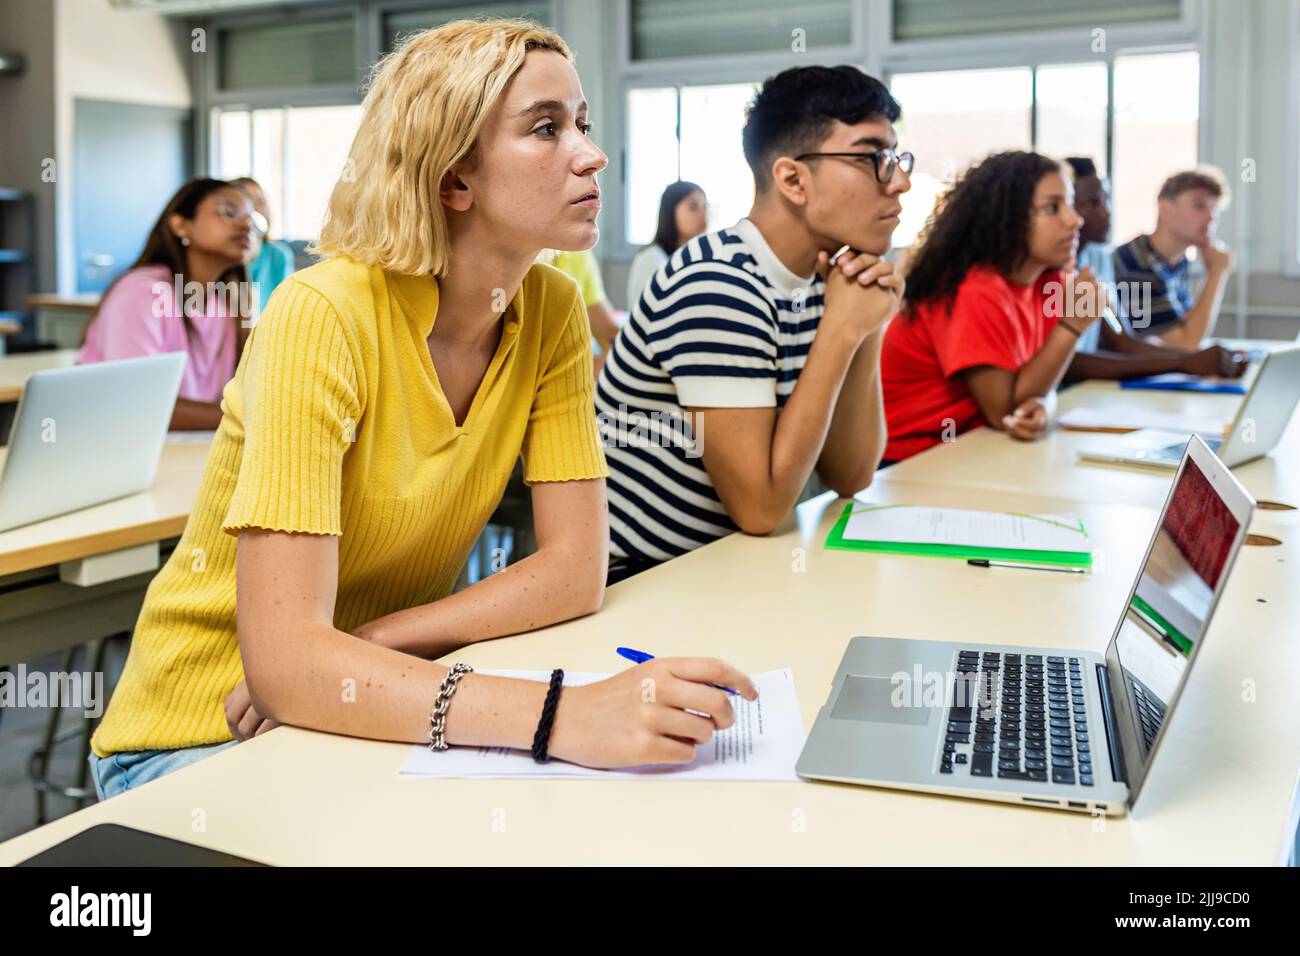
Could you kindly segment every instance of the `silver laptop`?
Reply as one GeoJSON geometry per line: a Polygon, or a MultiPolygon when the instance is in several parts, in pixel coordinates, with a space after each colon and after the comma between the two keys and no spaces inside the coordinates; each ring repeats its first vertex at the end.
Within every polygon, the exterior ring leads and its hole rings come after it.
{"type": "Polygon", "coordinates": [[[1121,816],[1131,808],[1150,769],[1248,527],[1255,502],[1221,461],[1195,435],[1190,441],[1139,572],[1104,655],[1084,650],[858,637],[851,640],[795,770],[803,777],[1121,816]]]}
{"type": "Polygon", "coordinates": [[[0,472],[0,532],[145,490],[152,485],[179,389],[187,355],[180,352],[35,372],[29,379],[21,397],[0,472]]]}
{"type": "MultiPolygon", "coordinates": [[[[1295,408],[1300,401],[1300,347],[1293,346],[1267,353],[1250,389],[1240,406],[1225,439],[1219,436],[1201,435],[1202,439],[1231,468],[1267,455],[1277,445],[1287,428],[1295,408]]],[[[1079,450],[1079,460],[1133,465],[1171,470],[1178,467],[1189,433],[1160,429],[1143,429],[1127,435],[1104,438],[1079,450]]]]}

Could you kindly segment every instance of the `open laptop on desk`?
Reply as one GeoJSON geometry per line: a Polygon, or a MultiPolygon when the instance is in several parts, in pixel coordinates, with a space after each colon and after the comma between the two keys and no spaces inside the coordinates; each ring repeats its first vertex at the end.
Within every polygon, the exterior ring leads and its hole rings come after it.
{"type": "Polygon", "coordinates": [[[0,475],[0,532],[145,490],[152,485],[177,396],[186,359],[185,353],[178,352],[36,372],[29,378],[21,398],[0,475]]]}
{"type": "MultiPolygon", "coordinates": [[[[1276,446],[1285,432],[1300,397],[1300,346],[1292,346],[1267,353],[1249,392],[1243,400],[1225,438],[1202,434],[1203,441],[1231,468],[1267,455],[1276,446]]],[[[1178,467],[1189,433],[1158,429],[1143,429],[1127,435],[1106,437],[1080,450],[1079,457],[1082,461],[1124,464],[1171,470],[1178,467]]]]}
{"type": "Polygon", "coordinates": [[[850,643],[795,770],[803,777],[1116,815],[1132,807],[1154,760],[1249,525],[1255,503],[1226,466],[1194,435],[1190,441],[1146,554],[1104,656],[1092,651],[856,637],[850,643]]]}

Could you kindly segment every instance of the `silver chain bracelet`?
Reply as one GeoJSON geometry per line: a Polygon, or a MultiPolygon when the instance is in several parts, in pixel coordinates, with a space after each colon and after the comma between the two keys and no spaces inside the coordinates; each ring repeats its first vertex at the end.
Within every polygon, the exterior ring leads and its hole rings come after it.
{"type": "Polygon", "coordinates": [[[462,662],[454,664],[441,682],[437,696],[430,714],[430,729],[428,735],[430,750],[439,751],[449,749],[445,737],[446,714],[450,701],[456,690],[460,680],[464,675],[473,671],[471,666],[462,662]]]}

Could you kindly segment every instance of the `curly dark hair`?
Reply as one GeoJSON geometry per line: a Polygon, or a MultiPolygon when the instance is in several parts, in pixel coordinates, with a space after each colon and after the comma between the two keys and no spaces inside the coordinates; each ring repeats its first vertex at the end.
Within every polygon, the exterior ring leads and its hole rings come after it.
{"type": "Polygon", "coordinates": [[[1034,191],[1043,176],[1054,172],[1069,176],[1060,162],[1034,152],[1010,151],[994,154],[965,171],[940,199],[921,236],[906,275],[906,315],[911,315],[916,307],[928,302],[951,303],[968,272],[975,266],[986,265],[1005,275],[1012,272],[1028,255],[1028,226],[1034,191]]]}

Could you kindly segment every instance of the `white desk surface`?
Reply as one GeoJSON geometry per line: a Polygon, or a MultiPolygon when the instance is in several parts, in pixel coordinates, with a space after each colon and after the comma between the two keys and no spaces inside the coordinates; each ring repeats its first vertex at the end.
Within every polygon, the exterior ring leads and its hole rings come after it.
{"type": "MultiPolygon", "coordinates": [[[[147,491],[0,533],[0,576],[181,535],[196,497],[210,444],[209,442],[165,443],[153,486],[147,491]]],[[[0,469],[8,449],[0,448],[0,469]]]]}
{"type": "MultiPolygon", "coordinates": [[[[283,728],[0,845],[0,863],[15,863],[95,823],[117,822],[276,864],[551,864],[555,863],[730,864],[1273,864],[1283,859],[1295,828],[1289,817],[1300,758],[1300,709],[1295,706],[1294,677],[1300,673],[1300,543],[1287,539],[1280,548],[1244,548],[1134,816],[1103,820],[1065,812],[823,783],[676,783],[669,781],[402,780],[397,773],[407,747],[283,728]]],[[[1110,636],[1157,515],[1149,506],[1033,497],[1022,492],[904,482],[895,477],[863,493],[865,499],[1005,510],[1072,511],[1083,517],[1103,555],[1096,573],[1080,576],[972,568],[957,560],[826,551],[821,544],[841,506],[824,497],[808,503],[767,539],[735,535],[613,587],[600,614],[529,635],[487,642],[453,655],[478,666],[611,671],[625,666],[612,649],[624,643],[665,655],[720,655],[753,672],[792,665],[806,727],[811,727],[849,637],[861,634],[1102,650],[1110,636]]]]}
{"type": "Polygon", "coordinates": [[[0,402],[16,402],[21,396],[29,377],[35,372],[55,368],[62,368],[74,365],[77,349],[61,349],[17,354],[0,357],[0,402]]]}
{"type": "MultiPolygon", "coordinates": [[[[1174,472],[1135,467],[1078,462],[1078,449],[1118,436],[1054,428],[1042,441],[1021,442],[985,426],[965,434],[956,442],[940,445],[880,472],[880,479],[1023,491],[1089,501],[1140,505],[1159,510],[1169,489],[1174,472]]],[[[1058,415],[1075,408],[1120,409],[1136,405],[1193,418],[1220,416],[1227,425],[1243,398],[1233,395],[1153,391],[1122,390],[1114,383],[1088,382],[1066,390],[1059,396],[1058,415]]],[[[1300,507],[1300,414],[1294,414],[1280,445],[1268,456],[1234,469],[1234,473],[1256,499],[1300,507]]],[[[1266,512],[1273,522],[1300,529],[1300,510],[1266,512]]]]}

